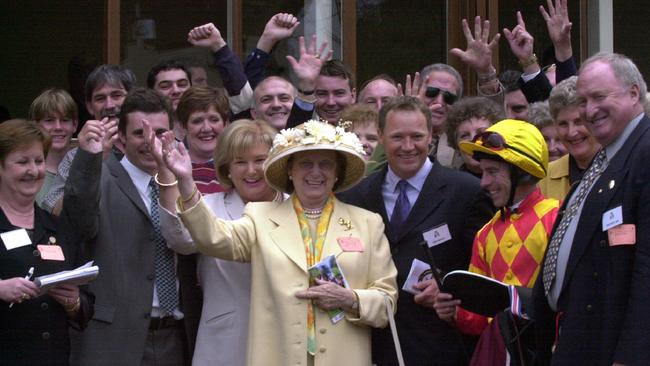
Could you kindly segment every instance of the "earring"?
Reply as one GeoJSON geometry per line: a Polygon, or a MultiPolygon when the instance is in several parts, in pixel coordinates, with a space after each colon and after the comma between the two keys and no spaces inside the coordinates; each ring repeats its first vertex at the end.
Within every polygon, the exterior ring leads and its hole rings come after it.
{"type": "Polygon", "coordinates": [[[291,182],[292,180],[293,179],[291,175],[289,175],[288,178],[291,182]]]}
{"type": "Polygon", "coordinates": [[[232,177],[230,173],[226,176],[230,179],[232,179],[232,177]]]}

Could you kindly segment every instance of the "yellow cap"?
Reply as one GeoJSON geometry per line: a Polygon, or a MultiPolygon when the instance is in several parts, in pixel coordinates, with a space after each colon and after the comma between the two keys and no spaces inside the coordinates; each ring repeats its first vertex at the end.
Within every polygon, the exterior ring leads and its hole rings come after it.
{"type": "Polygon", "coordinates": [[[513,119],[507,119],[499,122],[486,129],[484,133],[480,135],[476,142],[463,141],[459,143],[460,150],[472,156],[475,152],[481,152],[486,154],[498,156],[508,163],[516,166],[528,173],[540,179],[545,177],[547,172],[549,159],[548,148],[543,136],[537,127],[527,122],[513,119]],[[505,144],[502,148],[486,144],[487,136],[491,133],[501,136],[505,144]]]}

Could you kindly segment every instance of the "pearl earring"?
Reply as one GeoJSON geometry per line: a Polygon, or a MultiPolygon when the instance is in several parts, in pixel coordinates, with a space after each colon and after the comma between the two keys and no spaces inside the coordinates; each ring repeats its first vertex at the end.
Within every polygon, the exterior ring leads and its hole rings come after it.
{"type": "Polygon", "coordinates": [[[292,180],[293,179],[291,175],[289,175],[288,178],[291,182],[292,180]]]}

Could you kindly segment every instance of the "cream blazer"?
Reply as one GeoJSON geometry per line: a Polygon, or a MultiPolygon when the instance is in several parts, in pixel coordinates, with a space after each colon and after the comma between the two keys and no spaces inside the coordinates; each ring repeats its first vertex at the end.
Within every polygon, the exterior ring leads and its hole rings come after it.
{"type": "MultiPolygon", "coordinates": [[[[225,259],[252,263],[251,306],[247,362],[249,366],[260,365],[272,366],[307,365],[307,301],[294,297],[297,291],[307,289],[309,284],[305,252],[298,221],[290,199],[281,203],[269,202],[249,203],[241,219],[230,221],[218,219],[203,201],[179,215],[201,253],[225,259]]],[[[360,318],[347,317],[336,324],[332,323],[325,312],[316,310],[316,334],[317,352],[314,359],[315,366],[340,365],[371,365],[370,335],[372,327],[385,327],[388,321],[384,300],[385,295],[395,305],[397,296],[396,269],[392,260],[388,242],[384,234],[384,225],[380,216],[360,208],[348,205],[336,200],[323,249],[322,258],[334,253],[350,286],[359,297],[360,318]],[[336,238],[345,237],[359,238],[363,246],[362,251],[343,251],[336,238]],[[349,220],[349,226],[340,223],[338,219],[349,220]]]]}

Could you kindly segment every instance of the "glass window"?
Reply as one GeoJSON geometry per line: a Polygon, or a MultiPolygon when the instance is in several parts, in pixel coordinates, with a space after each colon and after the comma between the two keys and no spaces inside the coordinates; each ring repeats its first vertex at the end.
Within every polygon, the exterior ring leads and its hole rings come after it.
{"type": "MultiPolygon", "coordinates": [[[[516,11],[521,11],[527,30],[534,38],[534,50],[540,62],[540,66],[544,66],[553,62],[546,60],[550,57],[554,58],[554,53],[549,49],[552,45],[550,40],[545,22],[539,10],[540,3],[546,6],[546,2],[534,1],[499,0],[499,30],[506,28],[511,29],[517,24],[516,15],[516,11]]],[[[574,57],[579,64],[580,52],[580,1],[568,1],[569,13],[569,18],[572,23],[572,43],[574,57]]],[[[511,52],[508,42],[502,34],[499,47],[499,59],[501,72],[509,69],[521,71],[517,58],[511,52]]]]}
{"type": "Polygon", "coordinates": [[[78,102],[83,116],[84,108],[83,87],[86,75],[103,60],[104,34],[104,0],[88,0],[81,7],[78,1],[66,0],[51,1],[24,0],[20,1],[0,1],[0,22],[3,26],[3,30],[0,34],[0,43],[3,49],[0,71],[1,86],[0,91],[0,104],[10,111],[12,118],[25,117],[32,100],[46,88],[56,87],[68,90],[78,102]]]}
{"type": "Polygon", "coordinates": [[[648,42],[645,30],[645,21],[650,15],[650,7],[646,6],[642,6],[638,3],[627,1],[613,0],[614,51],[625,55],[631,58],[645,77],[647,81],[650,76],[650,63],[646,62],[650,59],[650,48],[647,47],[648,42]]]}
{"type": "Polygon", "coordinates": [[[243,49],[246,54],[255,48],[267,22],[274,15],[278,13],[291,13],[301,22],[291,37],[278,43],[272,53],[272,57],[267,69],[267,75],[280,75],[290,79],[295,83],[296,81],[292,74],[290,65],[286,59],[286,55],[291,55],[298,59],[299,55],[298,38],[303,35],[307,35],[305,38],[308,43],[312,35],[316,33],[319,45],[322,41],[327,41],[330,47],[334,51],[333,58],[341,59],[341,0],[285,0],[272,2],[264,0],[245,0],[242,7],[243,31],[242,37],[243,49]]]}
{"type": "Polygon", "coordinates": [[[389,74],[398,82],[403,83],[407,73],[412,75],[426,65],[438,62],[447,63],[446,27],[447,21],[445,0],[365,0],[357,2],[357,83],[360,87],[364,82],[381,73],[389,74]]]}
{"type": "Polygon", "coordinates": [[[135,73],[139,85],[146,86],[146,77],[151,67],[163,60],[176,59],[188,64],[197,64],[206,68],[209,85],[222,85],[216,69],[208,66],[213,64],[212,56],[208,50],[193,47],[187,40],[187,34],[193,27],[212,22],[219,30],[223,38],[227,40],[228,33],[227,12],[227,0],[213,0],[209,1],[197,0],[176,1],[172,0],[122,0],[120,8],[121,58],[123,65],[129,68],[135,73]]]}

